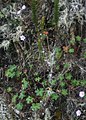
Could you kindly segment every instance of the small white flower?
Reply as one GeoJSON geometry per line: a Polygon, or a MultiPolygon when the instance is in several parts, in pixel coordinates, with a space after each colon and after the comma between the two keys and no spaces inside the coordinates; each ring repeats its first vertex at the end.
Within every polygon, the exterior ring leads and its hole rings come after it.
{"type": "Polygon", "coordinates": [[[26,9],[26,6],[24,4],[22,7],[22,10],[26,9]]]}
{"type": "Polygon", "coordinates": [[[20,38],[23,42],[26,38],[24,35],[21,35],[20,38]]]}
{"type": "Polygon", "coordinates": [[[21,14],[21,10],[19,10],[18,12],[17,10],[17,15],[21,14]]]}
{"type": "Polygon", "coordinates": [[[79,93],[79,97],[83,98],[85,96],[85,92],[84,91],[80,91],[79,93]]]}
{"type": "Polygon", "coordinates": [[[76,113],[77,116],[80,116],[81,115],[81,111],[79,110],[77,110],[76,113]]]}

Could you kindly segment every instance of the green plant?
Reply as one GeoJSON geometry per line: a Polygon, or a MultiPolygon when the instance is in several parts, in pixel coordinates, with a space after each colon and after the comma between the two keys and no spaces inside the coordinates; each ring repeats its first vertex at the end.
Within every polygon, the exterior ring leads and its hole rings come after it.
{"type": "Polygon", "coordinates": [[[65,87],[66,83],[61,81],[60,84],[60,85],[62,88],[65,87]]]}
{"type": "Polygon", "coordinates": [[[23,104],[19,102],[20,103],[16,104],[16,108],[19,110],[22,110],[23,108],[23,104]]]}
{"type": "Polygon", "coordinates": [[[69,94],[68,93],[67,89],[62,89],[61,92],[61,94],[65,96],[69,94]]]}
{"type": "Polygon", "coordinates": [[[86,59],[86,52],[85,50],[83,57],[86,59]]]}
{"type": "Polygon", "coordinates": [[[72,53],[70,54],[74,53],[74,48],[70,48],[69,51],[69,53],[72,53]]]}
{"type": "Polygon", "coordinates": [[[40,77],[36,77],[35,80],[35,81],[40,82],[41,78],[40,77]]]}
{"type": "Polygon", "coordinates": [[[69,63],[65,63],[64,66],[65,69],[68,69],[70,65],[69,63]]]}
{"type": "Polygon", "coordinates": [[[59,60],[62,56],[62,51],[60,47],[56,47],[55,50],[56,54],[56,58],[59,60]]]}
{"type": "Polygon", "coordinates": [[[30,96],[29,95],[26,99],[27,104],[32,103],[34,98],[30,96]]]}
{"type": "Polygon", "coordinates": [[[64,80],[64,75],[60,74],[62,75],[59,75],[59,79],[60,81],[64,80]]]}
{"type": "Polygon", "coordinates": [[[82,86],[86,86],[86,80],[80,80],[80,85],[82,86]]]}
{"type": "Polygon", "coordinates": [[[7,90],[7,92],[11,92],[12,91],[12,87],[8,87],[7,90]]]}
{"type": "Polygon", "coordinates": [[[71,73],[66,73],[65,76],[67,80],[71,80],[72,78],[72,77],[71,73]]]}
{"type": "Polygon", "coordinates": [[[75,87],[79,86],[80,85],[80,81],[75,79],[73,80],[71,80],[71,84],[75,87]]]}
{"type": "Polygon", "coordinates": [[[31,107],[33,111],[36,111],[40,109],[41,108],[41,104],[39,103],[33,103],[31,107]]]}
{"type": "Polygon", "coordinates": [[[83,39],[84,43],[86,43],[86,38],[83,39]]]}
{"type": "Polygon", "coordinates": [[[23,90],[27,88],[28,88],[28,81],[24,78],[23,77],[22,84],[22,88],[23,90]]]}
{"type": "Polygon", "coordinates": [[[81,41],[81,37],[80,36],[76,36],[76,41],[81,41]]]}
{"type": "Polygon", "coordinates": [[[44,89],[42,88],[40,88],[35,91],[37,96],[38,96],[42,97],[44,92],[44,89]]]}
{"type": "Polygon", "coordinates": [[[54,21],[56,25],[57,26],[59,18],[59,0],[54,0],[54,21]]]}
{"type": "Polygon", "coordinates": [[[16,103],[16,101],[18,97],[18,93],[16,94],[12,97],[12,103],[16,103]]]}
{"type": "Polygon", "coordinates": [[[50,84],[53,85],[55,85],[57,81],[54,79],[53,79],[50,84]]]}
{"type": "Polygon", "coordinates": [[[54,93],[52,94],[51,95],[51,99],[53,100],[57,100],[59,97],[60,96],[55,93],[54,93]]]}
{"type": "Polygon", "coordinates": [[[6,77],[12,78],[16,76],[16,69],[17,69],[16,65],[10,65],[6,71],[5,72],[6,77]]]}
{"type": "Polygon", "coordinates": [[[19,96],[20,99],[23,99],[26,95],[25,96],[25,91],[22,90],[19,96]]]}
{"type": "Polygon", "coordinates": [[[21,73],[18,69],[16,65],[10,65],[6,71],[5,72],[5,76],[11,78],[18,77],[22,74],[21,73]]]}
{"type": "Polygon", "coordinates": [[[42,16],[42,18],[40,24],[40,28],[42,32],[44,31],[45,21],[45,16],[42,16]]]}

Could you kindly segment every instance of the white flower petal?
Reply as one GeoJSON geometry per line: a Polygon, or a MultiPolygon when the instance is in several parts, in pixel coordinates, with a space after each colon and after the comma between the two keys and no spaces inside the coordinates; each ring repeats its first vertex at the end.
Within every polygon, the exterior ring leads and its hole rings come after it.
{"type": "Polygon", "coordinates": [[[79,110],[77,110],[76,113],[77,116],[80,116],[81,115],[81,111],[79,110]]]}
{"type": "Polygon", "coordinates": [[[20,38],[23,42],[26,38],[24,35],[21,35],[20,38]]]}
{"type": "Polygon", "coordinates": [[[21,12],[21,11],[20,9],[17,13],[18,16],[21,12]]]}
{"type": "Polygon", "coordinates": [[[83,98],[85,96],[85,92],[84,91],[80,91],[79,93],[79,97],[83,98]]]}
{"type": "Polygon", "coordinates": [[[24,4],[22,7],[22,10],[26,9],[26,6],[24,4]]]}

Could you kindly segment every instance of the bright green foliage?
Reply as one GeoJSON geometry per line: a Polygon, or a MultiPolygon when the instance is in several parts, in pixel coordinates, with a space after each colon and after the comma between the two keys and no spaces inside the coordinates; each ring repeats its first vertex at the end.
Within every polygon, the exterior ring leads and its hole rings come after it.
{"type": "Polygon", "coordinates": [[[11,92],[12,91],[12,87],[8,87],[7,90],[7,92],[11,92]]]}
{"type": "Polygon", "coordinates": [[[17,94],[13,96],[12,99],[12,103],[16,103],[17,97],[18,99],[18,94],[17,94]]]}
{"type": "Polygon", "coordinates": [[[65,75],[67,80],[71,80],[72,78],[72,77],[71,73],[66,73],[66,75],[65,75]]]}
{"type": "Polygon", "coordinates": [[[21,91],[21,92],[19,96],[20,99],[23,99],[25,96],[25,91],[21,91]]]}
{"type": "Polygon", "coordinates": [[[14,65],[10,65],[6,71],[5,74],[7,77],[12,78],[16,76],[16,68],[18,68],[14,65]]]}
{"type": "Polygon", "coordinates": [[[36,77],[35,80],[36,81],[38,82],[42,79],[40,77],[36,77]]]}
{"type": "Polygon", "coordinates": [[[26,98],[26,101],[28,104],[33,102],[33,97],[29,96],[26,98]]]}
{"type": "Polygon", "coordinates": [[[52,80],[51,83],[51,85],[55,85],[56,84],[56,80],[52,80]]]}
{"type": "Polygon", "coordinates": [[[69,68],[70,64],[69,63],[65,63],[64,66],[65,69],[69,68]]]}
{"type": "Polygon", "coordinates": [[[20,70],[19,72],[16,65],[10,65],[6,71],[5,72],[6,77],[12,78],[17,77],[19,77],[21,74],[20,70]]]}
{"type": "Polygon", "coordinates": [[[23,77],[22,84],[22,89],[24,89],[28,88],[28,81],[24,78],[23,77]]]}
{"type": "Polygon", "coordinates": [[[70,54],[74,53],[74,49],[72,48],[70,48],[69,51],[69,53],[72,53],[70,54]]]}
{"type": "Polygon", "coordinates": [[[81,41],[81,37],[80,36],[76,36],[76,41],[81,41]]]}
{"type": "Polygon", "coordinates": [[[84,43],[86,43],[86,38],[83,39],[84,43]]]}
{"type": "Polygon", "coordinates": [[[61,48],[57,47],[56,46],[55,52],[56,50],[56,58],[59,60],[62,56],[62,52],[61,48]]]}
{"type": "Polygon", "coordinates": [[[22,110],[23,108],[23,104],[22,103],[18,103],[17,105],[16,103],[16,107],[18,110],[22,110]]]}
{"type": "Polygon", "coordinates": [[[80,85],[80,81],[75,79],[71,81],[71,84],[75,87],[80,85]]]}
{"type": "Polygon", "coordinates": [[[59,18],[59,0],[54,0],[54,21],[56,25],[57,26],[59,18]]]}
{"type": "Polygon", "coordinates": [[[38,96],[42,97],[44,92],[44,89],[42,88],[40,88],[35,91],[37,96],[38,96]]]}
{"type": "Polygon", "coordinates": [[[56,70],[59,70],[60,68],[60,66],[58,64],[56,67],[56,70]]]}
{"type": "Polygon", "coordinates": [[[60,96],[55,93],[54,92],[51,96],[52,101],[53,100],[57,100],[59,97],[60,96]]]}
{"type": "Polygon", "coordinates": [[[64,76],[61,74],[60,76],[59,74],[59,79],[60,81],[64,80],[64,76]]]}
{"type": "Polygon", "coordinates": [[[42,33],[44,31],[45,21],[45,16],[42,16],[41,23],[40,21],[40,26],[42,33]]]}
{"type": "Polygon", "coordinates": [[[36,111],[40,109],[41,108],[41,104],[39,103],[33,103],[31,108],[32,108],[33,111],[36,111]]]}
{"type": "Polygon", "coordinates": [[[45,86],[47,85],[47,81],[45,80],[43,80],[42,85],[45,86]]]}
{"type": "Polygon", "coordinates": [[[75,38],[74,40],[70,40],[70,42],[73,46],[75,43],[75,38]]]}
{"type": "Polygon", "coordinates": [[[62,89],[61,94],[65,96],[69,94],[68,93],[67,89],[62,89]]]}
{"type": "Polygon", "coordinates": [[[65,85],[65,82],[60,82],[60,85],[62,88],[65,87],[66,83],[65,85]]]}
{"type": "Polygon", "coordinates": [[[80,85],[82,86],[86,86],[86,80],[80,80],[80,85]]]}

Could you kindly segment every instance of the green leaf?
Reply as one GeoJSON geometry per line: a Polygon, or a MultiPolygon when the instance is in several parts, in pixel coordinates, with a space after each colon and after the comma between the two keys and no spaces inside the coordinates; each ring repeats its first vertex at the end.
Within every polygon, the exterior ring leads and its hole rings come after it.
{"type": "Polygon", "coordinates": [[[16,77],[20,77],[20,76],[22,73],[23,72],[17,71],[16,73],[16,77]]]}
{"type": "Polygon", "coordinates": [[[70,40],[70,42],[73,46],[75,44],[75,40],[70,40]]]}
{"type": "Polygon", "coordinates": [[[80,81],[79,81],[75,79],[71,81],[71,84],[75,87],[80,85],[80,81]]]}
{"type": "Polygon", "coordinates": [[[41,104],[39,103],[33,103],[31,107],[33,111],[36,111],[40,109],[41,108],[41,104]]]}
{"type": "Polygon", "coordinates": [[[22,88],[24,89],[28,88],[28,83],[25,78],[23,78],[22,83],[22,88]]]}
{"type": "Polygon", "coordinates": [[[65,87],[66,83],[65,85],[65,82],[60,82],[60,86],[63,87],[65,87]]]}
{"type": "Polygon", "coordinates": [[[56,58],[59,59],[62,57],[62,52],[61,48],[57,47],[56,49],[55,47],[56,54],[56,58]]]}
{"type": "Polygon", "coordinates": [[[12,87],[8,87],[7,90],[7,92],[11,92],[12,91],[12,87]]]}
{"type": "Polygon", "coordinates": [[[35,80],[36,81],[38,82],[42,79],[40,77],[36,77],[35,80]]]}
{"type": "Polygon", "coordinates": [[[72,77],[71,73],[66,73],[66,75],[65,75],[67,80],[71,80],[72,78],[72,77]]]}
{"type": "Polygon", "coordinates": [[[86,43],[86,38],[83,39],[84,43],[86,43]]]}
{"type": "Polygon", "coordinates": [[[16,107],[18,110],[22,110],[23,108],[23,104],[22,103],[18,103],[16,106],[16,107]]]}
{"type": "Polygon", "coordinates": [[[51,96],[52,101],[53,100],[57,100],[59,97],[60,96],[55,93],[54,92],[51,96]]]}
{"type": "Polygon", "coordinates": [[[30,96],[29,95],[26,99],[26,100],[28,104],[33,102],[33,98],[30,96]]]}
{"type": "Polygon", "coordinates": [[[86,80],[80,80],[80,85],[82,86],[86,86],[86,80]]]}
{"type": "Polygon", "coordinates": [[[53,85],[55,85],[57,80],[52,80],[50,84],[53,85]]]}
{"type": "Polygon", "coordinates": [[[38,89],[35,91],[37,96],[41,96],[42,97],[44,92],[43,88],[39,88],[41,89],[38,89]]]}
{"type": "Polygon", "coordinates": [[[16,102],[18,95],[19,94],[17,94],[13,96],[12,99],[12,103],[16,103],[16,102]]]}
{"type": "Polygon", "coordinates": [[[61,94],[65,96],[68,95],[68,91],[66,89],[62,89],[61,94]]]}
{"type": "Polygon", "coordinates": [[[84,55],[85,60],[86,58],[86,51],[85,51],[83,57],[84,55]]]}
{"type": "Polygon", "coordinates": [[[69,63],[65,63],[64,66],[65,69],[69,68],[70,64],[69,63]]]}
{"type": "Polygon", "coordinates": [[[60,81],[64,80],[64,76],[63,75],[59,75],[59,80],[62,80],[60,81]]]}
{"type": "Polygon", "coordinates": [[[76,36],[76,41],[81,41],[81,37],[80,36],[76,36]]]}
{"type": "Polygon", "coordinates": [[[22,91],[19,96],[20,99],[23,99],[25,96],[25,91],[22,91]]]}
{"type": "Polygon", "coordinates": [[[70,54],[74,53],[74,49],[72,48],[70,48],[69,51],[69,53],[72,53],[70,54]]]}

